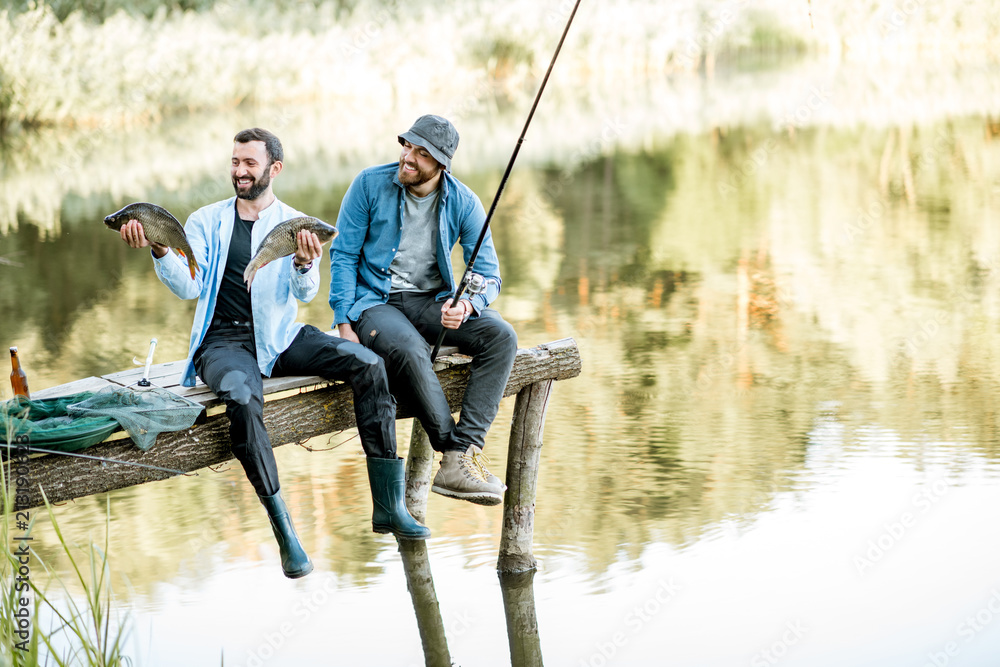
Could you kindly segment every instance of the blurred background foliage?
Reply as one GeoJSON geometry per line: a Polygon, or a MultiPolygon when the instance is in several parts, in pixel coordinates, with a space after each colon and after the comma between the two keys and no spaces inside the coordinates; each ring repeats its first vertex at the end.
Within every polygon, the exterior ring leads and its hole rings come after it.
{"type": "MultiPolygon", "coordinates": [[[[355,0],[317,1],[197,0],[162,3],[135,1],[26,3],[3,1],[0,12],[0,132],[56,124],[83,125],[148,123],[176,113],[292,101],[366,100],[369,104],[409,101],[415,94],[473,91],[485,84],[515,96],[536,83],[572,3],[488,2],[414,0],[401,7],[396,0],[360,3],[355,0]]],[[[855,1],[826,6],[802,0],[684,0],[672,3],[629,0],[584,6],[561,63],[561,75],[580,82],[596,77],[612,77],[621,83],[642,81],[661,73],[702,72],[708,75],[733,62],[762,64],[814,52],[838,59],[898,61],[920,57],[976,62],[996,54],[1000,44],[1000,20],[989,1],[897,5],[855,1]]]]}

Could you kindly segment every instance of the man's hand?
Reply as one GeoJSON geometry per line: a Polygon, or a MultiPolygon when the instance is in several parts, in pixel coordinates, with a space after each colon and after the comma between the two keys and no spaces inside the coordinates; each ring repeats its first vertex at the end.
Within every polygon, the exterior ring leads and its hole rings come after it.
{"type": "Polygon", "coordinates": [[[342,323],[338,325],[339,338],[357,343],[361,343],[359,339],[350,323],[342,323]]]}
{"type": "Polygon", "coordinates": [[[145,236],[143,228],[139,221],[134,219],[129,221],[119,229],[122,240],[126,242],[131,248],[139,248],[150,247],[153,253],[157,258],[161,258],[165,256],[169,250],[169,247],[151,242],[145,236]]]}
{"type": "Polygon", "coordinates": [[[296,267],[301,267],[311,264],[312,261],[320,257],[322,252],[322,245],[318,237],[315,233],[303,229],[298,232],[297,237],[297,247],[293,261],[296,267]]]}
{"type": "Polygon", "coordinates": [[[465,319],[467,313],[471,314],[473,310],[471,302],[465,299],[461,299],[456,307],[451,308],[452,299],[448,299],[443,305],[441,310],[442,314],[441,320],[442,326],[448,329],[458,329],[465,319]]]}

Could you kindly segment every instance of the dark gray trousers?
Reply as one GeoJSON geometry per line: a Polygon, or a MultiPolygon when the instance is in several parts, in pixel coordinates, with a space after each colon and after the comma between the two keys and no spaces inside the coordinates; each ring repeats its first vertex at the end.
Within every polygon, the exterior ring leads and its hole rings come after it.
{"type": "Polygon", "coordinates": [[[432,446],[436,451],[465,450],[471,445],[484,446],[485,436],[497,413],[517,350],[517,336],[512,326],[503,319],[497,311],[488,308],[478,317],[469,319],[456,330],[447,330],[443,344],[457,346],[461,352],[472,357],[470,379],[463,399],[459,422],[455,424],[448,402],[433,370],[430,354],[442,327],[440,323],[442,301],[435,301],[433,293],[396,292],[390,295],[388,303],[365,310],[353,326],[361,342],[385,360],[391,390],[398,401],[404,403],[414,411],[429,436],[432,446]]]}

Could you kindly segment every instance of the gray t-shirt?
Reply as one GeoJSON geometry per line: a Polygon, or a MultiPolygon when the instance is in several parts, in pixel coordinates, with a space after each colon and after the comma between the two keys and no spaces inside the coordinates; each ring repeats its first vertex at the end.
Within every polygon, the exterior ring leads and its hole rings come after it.
{"type": "Polygon", "coordinates": [[[422,198],[413,196],[407,188],[404,192],[403,221],[399,249],[389,268],[392,284],[390,292],[405,291],[429,291],[442,287],[443,281],[437,263],[436,250],[438,238],[438,221],[437,208],[439,196],[439,189],[422,198]]]}

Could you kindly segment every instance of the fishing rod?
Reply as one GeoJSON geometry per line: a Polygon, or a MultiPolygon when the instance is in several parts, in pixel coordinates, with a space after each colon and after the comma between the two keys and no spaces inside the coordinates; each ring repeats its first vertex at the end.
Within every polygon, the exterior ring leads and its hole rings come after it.
{"type": "MultiPolygon", "coordinates": [[[[503,175],[496,193],[486,217],[482,230],[466,265],[465,271],[452,299],[452,307],[458,303],[470,281],[474,264],[489,229],[490,223],[513,166],[525,137],[527,131],[552,70],[579,6],[581,0],[576,0],[567,22],[535,98],[525,123],[503,175]]],[[[431,355],[432,360],[437,357],[447,329],[442,327],[431,355]]]]}
{"type": "MultiPolygon", "coordinates": [[[[156,466],[154,465],[106,458],[90,455],[39,448],[34,446],[28,445],[30,452],[35,453],[51,454],[65,456],[80,458],[97,461],[104,463],[114,463],[152,469],[180,475],[187,475],[185,471],[156,466]]],[[[0,447],[4,447],[9,450],[25,446],[8,443],[0,443],[0,447]]]]}

